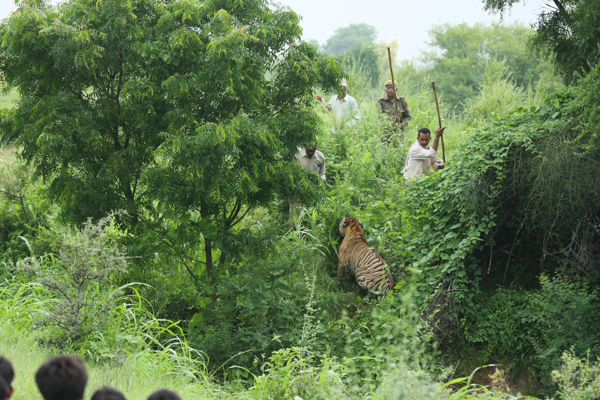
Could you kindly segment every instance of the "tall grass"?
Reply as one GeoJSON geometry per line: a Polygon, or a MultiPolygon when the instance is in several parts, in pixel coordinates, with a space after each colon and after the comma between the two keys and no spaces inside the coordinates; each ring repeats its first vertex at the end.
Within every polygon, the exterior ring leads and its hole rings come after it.
{"type": "MultiPolygon", "coordinates": [[[[212,399],[224,397],[226,393],[216,384],[209,384],[200,380],[193,380],[183,375],[174,375],[170,373],[172,367],[168,361],[151,351],[146,351],[117,363],[109,364],[96,364],[86,360],[86,365],[90,379],[87,386],[85,398],[89,398],[94,391],[105,385],[115,387],[122,391],[128,400],[145,400],[154,391],[165,387],[177,391],[183,398],[196,399],[212,399]]],[[[24,400],[41,399],[34,380],[35,373],[41,364],[54,354],[41,346],[27,335],[9,326],[5,325],[0,328],[0,354],[11,360],[15,369],[16,377],[13,383],[15,393],[12,398],[16,400],[24,400]]]]}
{"type": "MultiPolygon", "coordinates": [[[[85,357],[90,377],[88,394],[104,385],[116,387],[125,393],[128,399],[145,399],[155,390],[165,387],[171,388],[184,396],[200,399],[221,397],[225,392],[212,380],[206,369],[202,354],[188,346],[177,323],[156,319],[144,306],[144,302],[134,287],[134,296],[123,298],[111,313],[116,318],[111,325],[113,331],[100,333],[89,338],[79,355],[85,357]]],[[[13,361],[17,376],[14,385],[16,390],[14,399],[32,399],[39,398],[33,379],[36,370],[50,356],[60,350],[44,348],[30,334],[36,314],[46,311],[54,300],[38,284],[21,282],[17,276],[3,281],[0,293],[0,320],[4,321],[0,328],[0,353],[13,361]]]]}

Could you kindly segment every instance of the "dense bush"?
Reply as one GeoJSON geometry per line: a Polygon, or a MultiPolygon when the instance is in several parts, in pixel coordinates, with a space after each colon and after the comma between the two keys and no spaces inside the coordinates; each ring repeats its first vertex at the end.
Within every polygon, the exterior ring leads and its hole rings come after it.
{"type": "Polygon", "coordinates": [[[557,398],[563,400],[585,400],[595,398],[600,390],[600,359],[591,362],[589,355],[582,357],[577,357],[572,350],[564,352],[561,358],[561,368],[552,372],[552,380],[558,385],[557,398]]]}
{"type": "MultiPolygon", "coordinates": [[[[478,362],[487,363],[493,360],[502,360],[514,376],[532,374],[540,384],[536,390],[552,394],[554,389],[550,372],[559,369],[562,353],[567,350],[579,357],[589,356],[596,359],[600,354],[600,332],[594,318],[600,305],[597,291],[588,289],[584,284],[568,281],[564,278],[558,277],[552,278],[542,275],[540,279],[540,290],[531,291],[498,289],[493,295],[484,297],[480,303],[473,307],[464,309],[465,318],[463,322],[465,339],[479,350],[478,362]]],[[[532,382],[522,382],[523,385],[536,385],[532,382]]]]}
{"type": "Polygon", "coordinates": [[[111,312],[115,305],[115,301],[120,295],[118,288],[113,285],[114,276],[127,271],[127,260],[122,250],[114,243],[116,230],[110,225],[113,215],[101,219],[96,225],[89,220],[82,230],[74,234],[66,234],[61,238],[56,255],[50,254],[39,257],[28,257],[17,263],[18,272],[32,276],[55,300],[50,308],[44,313],[38,316],[35,321],[35,329],[40,329],[39,336],[42,340],[60,348],[70,346],[75,349],[79,349],[91,335],[101,333],[111,317],[111,312]]]}

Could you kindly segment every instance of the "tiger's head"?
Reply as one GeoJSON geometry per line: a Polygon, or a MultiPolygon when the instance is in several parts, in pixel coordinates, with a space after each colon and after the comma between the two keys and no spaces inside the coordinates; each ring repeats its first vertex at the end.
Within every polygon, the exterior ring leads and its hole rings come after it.
{"type": "Polygon", "coordinates": [[[361,222],[357,218],[349,216],[345,216],[342,220],[339,225],[339,232],[342,236],[346,236],[348,232],[355,232],[363,234],[363,226],[361,222]]]}

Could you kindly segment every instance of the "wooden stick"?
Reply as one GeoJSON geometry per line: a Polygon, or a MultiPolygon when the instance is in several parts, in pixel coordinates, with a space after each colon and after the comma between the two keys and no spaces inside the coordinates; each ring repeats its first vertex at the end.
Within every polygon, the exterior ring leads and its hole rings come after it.
{"type": "MultiPolygon", "coordinates": [[[[439,127],[440,128],[442,127],[438,101],[434,81],[431,82],[434,95],[435,102],[437,111],[439,127]]],[[[445,165],[445,152],[443,135],[442,134],[441,141],[443,157],[443,162],[445,165]]]]}
{"type": "Polygon", "coordinates": [[[397,118],[399,115],[399,113],[397,101],[396,87],[396,83],[394,79],[392,64],[391,54],[390,47],[387,47],[389,63],[389,65],[391,76],[393,89],[394,97],[394,102],[395,106],[396,116],[397,118]]]}
{"type": "Polygon", "coordinates": [[[317,100],[325,110],[333,119],[337,124],[337,121],[333,115],[327,108],[325,104],[321,101],[317,99],[317,100]]]}

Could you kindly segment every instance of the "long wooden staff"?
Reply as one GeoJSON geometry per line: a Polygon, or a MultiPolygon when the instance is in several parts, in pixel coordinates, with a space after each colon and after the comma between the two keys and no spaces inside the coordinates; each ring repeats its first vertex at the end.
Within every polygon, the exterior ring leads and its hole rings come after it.
{"type": "Polygon", "coordinates": [[[337,121],[334,116],[327,108],[323,102],[317,99],[317,100],[325,110],[333,119],[337,124],[337,121]]]}
{"type": "Polygon", "coordinates": [[[393,89],[394,99],[395,109],[396,113],[396,117],[400,116],[399,115],[399,111],[397,101],[396,87],[396,83],[394,79],[392,64],[391,54],[390,47],[387,47],[389,63],[389,65],[391,76],[393,89]]]}
{"type": "MultiPolygon", "coordinates": [[[[431,82],[437,111],[439,127],[440,128],[442,127],[438,101],[435,85],[434,81],[431,82]]],[[[445,156],[444,139],[442,134],[441,141],[442,149],[443,159],[444,165],[445,163],[445,156]]]]}

